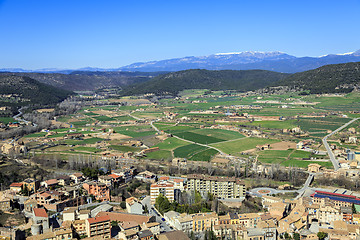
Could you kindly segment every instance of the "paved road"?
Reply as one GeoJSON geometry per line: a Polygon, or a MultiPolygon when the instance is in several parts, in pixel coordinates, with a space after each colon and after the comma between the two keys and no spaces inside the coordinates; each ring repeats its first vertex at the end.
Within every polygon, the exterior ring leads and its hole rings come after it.
{"type": "Polygon", "coordinates": [[[338,161],[335,157],[327,141],[328,138],[339,131],[340,131],[352,123],[356,121],[360,118],[356,118],[354,119],[353,119],[347,123],[335,130],[334,131],[323,138],[322,141],[326,149],[332,163],[334,167],[335,171],[337,171],[340,167],[340,165],[338,161]]]}
{"type": "Polygon", "coordinates": [[[147,206],[149,210],[149,213],[151,216],[155,216],[156,222],[160,223],[160,224],[161,231],[170,232],[168,231],[173,231],[173,230],[166,222],[162,220],[163,216],[157,211],[153,205],[151,205],[150,198],[150,196],[146,196],[142,201],[142,204],[147,206]]]}

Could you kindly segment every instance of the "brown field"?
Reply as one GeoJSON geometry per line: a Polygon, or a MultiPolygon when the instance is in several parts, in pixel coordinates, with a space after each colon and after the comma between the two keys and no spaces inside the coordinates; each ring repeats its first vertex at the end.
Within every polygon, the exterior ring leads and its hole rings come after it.
{"type": "Polygon", "coordinates": [[[281,142],[270,144],[270,149],[273,150],[281,150],[296,149],[296,143],[292,142],[288,142],[282,141],[284,142],[281,142]]]}

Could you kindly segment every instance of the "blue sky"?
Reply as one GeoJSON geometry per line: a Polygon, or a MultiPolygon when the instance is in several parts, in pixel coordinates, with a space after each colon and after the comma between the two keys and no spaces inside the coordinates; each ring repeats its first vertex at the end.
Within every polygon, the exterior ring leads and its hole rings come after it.
{"type": "Polygon", "coordinates": [[[148,0],[140,1],[134,0],[124,1],[100,0],[96,1],[88,0],[0,0],[0,68],[20,67],[25,69],[99,67],[109,68],[118,67],[136,62],[166,59],[187,56],[199,56],[222,52],[257,51],[280,51],[297,56],[318,56],[329,53],[342,53],[360,50],[360,32],[358,26],[360,22],[360,0],[339,1],[325,0],[240,0],[206,1],[168,0],[164,1],[148,0]]]}

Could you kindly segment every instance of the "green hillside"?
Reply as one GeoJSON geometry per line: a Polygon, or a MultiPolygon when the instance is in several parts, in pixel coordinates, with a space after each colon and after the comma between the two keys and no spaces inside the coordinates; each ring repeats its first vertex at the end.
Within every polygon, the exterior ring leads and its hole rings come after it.
{"type": "Polygon", "coordinates": [[[304,90],[308,90],[312,93],[326,93],[351,92],[354,88],[354,87],[360,83],[360,62],[350,62],[352,63],[339,64],[327,65],[313,70],[297,73],[291,75],[285,79],[279,81],[274,84],[278,86],[281,85],[301,88],[304,90]]]}
{"type": "Polygon", "coordinates": [[[121,95],[132,95],[148,93],[154,93],[159,95],[164,94],[168,94],[175,95],[179,92],[185,89],[199,89],[222,90],[232,90],[245,91],[259,89],[273,84],[280,80],[285,78],[288,74],[262,70],[248,70],[244,71],[226,70],[217,71],[211,70],[191,69],[193,70],[187,70],[165,74],[155,77],[149,81],[142,83],[130,86],[124,89],[121,95]]]}
{"type": "Polygon", "coordinates": [[[21,76],[7,75],[0,75],[0,105],[7,106],[20,106],[30,104],[43,104],[41,105],[53,104],[61,101],[73,94],[73,92],[53,87],[49,85],[44,84],[37,81],[28,77],[21,76]]]}

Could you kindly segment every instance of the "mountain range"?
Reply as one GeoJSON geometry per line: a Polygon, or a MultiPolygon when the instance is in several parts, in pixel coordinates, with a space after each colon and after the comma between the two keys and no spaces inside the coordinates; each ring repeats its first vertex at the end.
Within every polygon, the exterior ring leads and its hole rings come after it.
{"type": "Polygon", "coordinates": [[[318,57],[297,57],[281,52],[259,52],[255,51],[224,53],[219,53],[206,56],[193,56],[156,61],[134,63],[129,65],[111,69],[101,68],[95,68],[89,67],[78,69],[49,69],[27,70],[19,68],[14,68],[0,69],[3,72],[27,72],[50,73],[57,73],[68,74],[75,71],[88,72],[106,72],[122,71],[139,72],[154,72],[163,71],[168,72],[192,69],[223,70],[248,70],[257,69],[289,73],[301,72],[317,68],[326,65],[360,61],[360,50],[342,54],[330,54],[318,57]]]}

